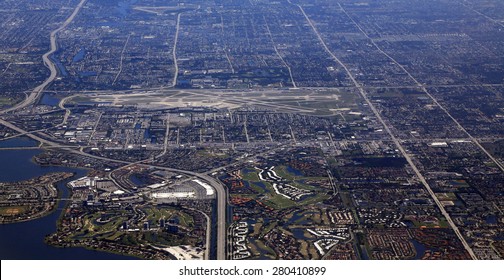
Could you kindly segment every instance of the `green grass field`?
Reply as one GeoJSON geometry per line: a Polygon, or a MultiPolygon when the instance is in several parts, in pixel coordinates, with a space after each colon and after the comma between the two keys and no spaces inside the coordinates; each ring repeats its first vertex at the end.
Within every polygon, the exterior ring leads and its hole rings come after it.
{"type": "MultiPolygon", "coordinates": [[[[261,200],[262,202],[271,207],[277,209],[283,209],[303,205],[316,203],[326,199],[329,197],[323,193],[318,193],[313,197],[305,198],[299,201],[294,201],[276,193],[270,182],[262,181],[258,177],[259,170],[250,168],[242,169],[242,179],[248,182],[250,187],[259,193],[255,195],[241,195],[241,197],[248,197],[261,200]],[[259,183],[264,183],[265,189],[257,185],[259,183]]],[[[300,176],[288,171],[287,166],[276,166],[274,169],[277,175],[287,180],[287,182],[293,186],[301,189],[317,191],[317,188],[303,183],[306,180],[311,179],[316,180],[325,179],[327,178],[310,177],[300,176]]]]}

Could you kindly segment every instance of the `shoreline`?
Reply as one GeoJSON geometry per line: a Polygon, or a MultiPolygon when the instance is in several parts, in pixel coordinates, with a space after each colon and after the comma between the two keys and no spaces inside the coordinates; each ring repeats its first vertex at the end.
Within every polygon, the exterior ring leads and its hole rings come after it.
{"type": "Polygon", "coordinates": [[[91,251],[102,252],[117,255],[123,256],[136,258],[138,260],[147,260],[137,255],[129,254],[127,254],[111,250],[100,249],[100,248],[89,246],[69,245],[65,246],[63,245],[59,245],[54,243],[48,242],[48,237],[51,235],[49,235],[44,238],[44,243],[55,248],[63,249],[68,248],[82,248],[91,251]]]}
{"type": "MultiPolygon", "coordinates": [[[[38,219],[43,218],[53,213],[58,209],[58,205],[62,198],[62,193],[59,189],[57,185],[59,183],[75,176],[77,174],[74,172],[60,172],[65,174],[63,178],[57,181],[52,182],[51,185],[56,191],[57,195],[55,199],[54,197],[55,203],[51,208],[51,209],[46,211],[44,210],[28,217],[23,219],[14,220],[6,222],[2,221],[1,220],[0,225],[5,225],[21,223],[33,221],[38,219]]],[[[34,178],[28,180],[30,180],[43,177],[52,174],[59,172],[53,172],[34,178]]],[[[17,183],[25,181],[29,181],[27,180],[15,182],[17,183]]],[[[15,206],[4,206],[7,207],[17,207],[15,206]]],[[[24,204],[19,206],[25,206],[24,204]]],[[[31,205],[26,205],[29,206],[31,205]]]]}

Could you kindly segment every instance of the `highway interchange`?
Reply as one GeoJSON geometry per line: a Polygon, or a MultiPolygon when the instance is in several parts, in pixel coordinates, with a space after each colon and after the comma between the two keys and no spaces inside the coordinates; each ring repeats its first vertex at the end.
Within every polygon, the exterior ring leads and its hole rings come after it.
{"type": "MultiPolygon", "coordinates": [[[[278,94],[269,97],[268,91],[259,92],[259,96],[247,95],[247,92],[239,92],[191,91],[170,91],[177,83],[178,68],[177,59],[177,45],[181,14],[177,16],[175,41],[172,54],[174,59],[175,74],[171,85],[166,88],[148,89],[155,94],[146,94],[145,90],[137,93],[118,93],[109,91],[93,92],[89,91],[91,100],[98,102],[110,102],[115,105],[126,104],[137,97],[147,98],[153,104],[163,105],[176,104],[181,106],[190,105],[201,105],[206,102],[218,104],[228,108],[239,107],[245,104],[252,104],[280,110],[306,114],[314,114],[315,110],[287,104],[274,104],[279,100],[289,96],[300,101],[333,101],[339,97],[332,95],[300,94],[296,96],[297,87],[289,67],[282,59],[289,71],[292,82],[295,88],[284,95],[278,94]],[[189,97],[176,97],[180,94],[189,93],[189,97]],[[191,98],[201,100],[190,104],[191,98]]],[[[136,162],[123,161],[84,153],[83,146],[74,146],[58,143],[39,136],[35,134],[44,130],[27,131],[10,122],[0,118],[0,124],[20,133],[16,136],[24,135],[38,141],[44,148],[59,149],[75,154],[92,158],[99,160],[124,164],[121,168],[134,165],[150,167],[186,175],[192,178],[196,177],[207,182],[215,189],[217,198],[216,209],[217,213],[216,230],[217,241],[216,259],[226,259],[226,243],[227,229],[226,222],[227,194],[224,185],[218,180],[209,175],[213,171],[223,170],[224,166],[206,173],[199,173],[181,169],[164,167],[152,164],[147,160],[136,162]]],[[[331,51],[314,24],[301,5],[291,4],[299,8],[323,48],[334,61],[342,67],[351,81],[354,87],[371,110],[397,148],[421,182],[471,257],[475,259],[475,254],[446,210],[398,138],[394,134],[388,124],[383,119],[379,111],[370,100],[365,87],[360,84],[346,65],[331,51]]],[[[58,70],[51,57],[58,49],[57,35],[71,23],[88,0],[81,0],[67,19],[57,28],[50,33],[50,50],[42,56],[43,62],[50,71],[50,75],[44,82],[33,89],[23,101],[9,108],[0,111],[0,116],[12,113],[35,104],[47,88],[58,76],[58,70]]],[[[479,140],[471,135],[435,98],[416,78],[391,56],[380,48],[340,5],[341,10],[357,28],[370,42],[374,47],[396,65],[416,84],[415,88],[421,89],[466,135],[468,140],[474,143],[500,170],[504,171],[504,165],[496,159],[481,145],[479,140]]],[[[57,126],[65,125],[71,113],[64,105],[72,99],[83,94],[77,93],[62,99],[59,104],[59,108],[66,111],[62,123],[57,126]]],[[[165,138],[164,148],[158,157],[167,153],[167,142],[165,138]]],[[[207,232],[207,250],[209,241],[209,236],[207,232]]],[[[272,33],[268,30],[270,38],[272,33]]]]}
{"type": "Polygon", "coordinates": [[[207,182],[215,189],[217,198],[217,255],[217,259],[225,259],[226,251],[225,253],[226,231],[226,206],[227,198],[224,185],[218,180],[208,175],[180,169],[170,168],[144,163],[134,163],[126,161],[107,158],[88,154],[82,151],[80,146],[75,146],[73,147],[59,144],[37,136],[18,127],[4,120],[0,119],[0,124],[5,126],[50,147],[55,148],[59,148],[68,152],[100,160],[130,165],[133,164],[137,164],[140,166],[151,167],[155,167],[162,170],[178,173],[193,177],[199,178],[207,182]]]}
{"type": "MultiPolygon", "coordinates": [[[[4,110],[0,111],[0,115],[6,114],[29,106],[37,102],[43,92],[54,80],[58,74],[56,66],[50,58],[52,54],[56,52],[58,47],[57,40],[57,34],[68,26],[74,19],[88,0],[81,0],[72,13],[59,27],[51,32],[50,37],[50,50],[42,56],[44,63],[50,70],[50,75],[43,83],[36,87],[24,101],[4,110]]],[[[157,168],[190,176],[199,178],[206,181],[215,189],[217,196],[217,250],[216,255],[217,259],[225,259],[226,225],[226,192],[224,187],[220,181],[208,175],[183,170],[156,166],[157,168]]],[[[60,148],[69,152],[102,160],[126,164],[132,164],[129,162],[105,158],[84,153],[79,147],[72,148],[71,146],[63,145],[41,138],[10,123],[0,118],[0,124],[5,126],[50,147],[56,148],[60,148]]],[[[68,109],[62,124],[64,124],[68,118],[69,112],[68,109]]],[[[154,165],[140,164],[149,167],[154,165]]],[[[179,13],[177,24],[180,20],[180,15],[179,13]]],[[[64,102],[63,100],[60,107],[63,107],[64,102]]],[[[173,81],[176,83],[176,76],[173,81]]],[[[176,50],[174,47],[174,55],[176,50]]]]}

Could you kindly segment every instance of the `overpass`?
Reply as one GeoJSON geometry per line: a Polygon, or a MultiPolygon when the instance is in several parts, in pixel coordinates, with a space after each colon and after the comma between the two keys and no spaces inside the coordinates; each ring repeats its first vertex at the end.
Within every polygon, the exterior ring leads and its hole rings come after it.
{"type": "MultiPolygon", "coordinates": [[[[215,189],[217,198],[217,259],[224,260],[226,257],[225,247],[226,243],[226,206],[227,198],[225,187],[220,181],[208,175],[180,169],[164,167],[145,163],[138,163],[139,166],[154,167],[159,169],[182,174],[199,178],[207,182],[215,189]]],[[[81,150],[76,150],[77,147],[63,145],[40,137],[22,129],[13,124],[2,119],[0,119],[0,124],[5,126],[35,140],[52,148],[59,148],[68,152],[100,160],[130,165],[135,162],[131,162],[87,154],[81,150]]]]}

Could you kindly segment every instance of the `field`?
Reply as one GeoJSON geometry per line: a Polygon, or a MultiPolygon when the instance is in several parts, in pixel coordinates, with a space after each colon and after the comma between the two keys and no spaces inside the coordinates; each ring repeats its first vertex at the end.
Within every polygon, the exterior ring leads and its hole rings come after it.
{"type": "Polygon", "coordinates": [[[131,231],[123,230],[122,227],[124,223],[128,222],[128,215],[130,214],[123,210],[105,213],[101,212],[97,212],[83,216],[83,225],[81,229],[72,234],[71,239],[76,239],[80,240],[93,239],[112,241],[118,242],[127,245],[132,245],[149,244],[163,246],[181,245],[186,244],[192,245],[196,239],[179,234],[190,232],[194,224],[193,218],[182,211],[169,207],[158,208],[154,207],[145,207],[138,211],[144,212],[145,217],[136,224],[130,224],[131,231]],[[169,233],[159,229],[159,221],[162,217],[168,222],[170,220],[176,220],[179,228],[179,233],[169,233]],[[136,230],[143,228],[144,222],[148,222],[150,226],[151,230],[147,231],[136,230]]]}
{"type": "Polygon", "coordinates": [[[27,211],[27,206],[12,206],[8,207],[0,207],[0,215],[5,216],[9,216],[21,214],[27,211]]]}
{"type": "Polygon", "coordinates": [[[271,183],[265,181],[261,181],[258,175],[259,170],[248,168],[241,170],[242,180],[252,189],[258,194],[254,195],[242,195],[244,196],[260,200],[265,204],[275,209],[284,209],[304,205],[310,205],[324,200],[329,197],[325,194],[326,190],[311,186],[305,182],[309,180],[324,180],[327,178],[310,177],[306,177],[301,174],[292,172],[295,171],[287,166],[279,166],[274,168],[279,176],[287,180],[288,184],[300,189],[309,190],[315,192],[312,194],[304,197],[297,201],[292,200],[276,193],[271,183]]]}

